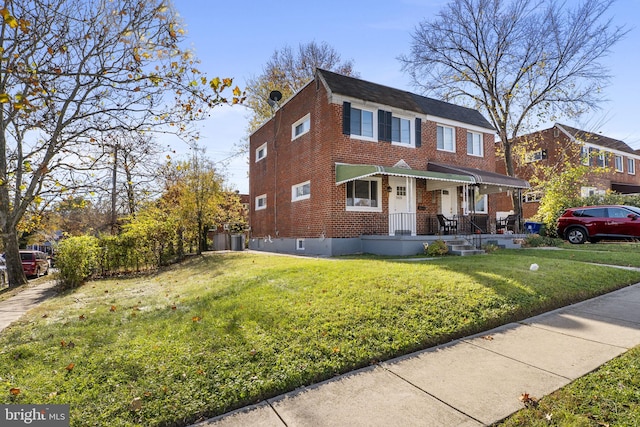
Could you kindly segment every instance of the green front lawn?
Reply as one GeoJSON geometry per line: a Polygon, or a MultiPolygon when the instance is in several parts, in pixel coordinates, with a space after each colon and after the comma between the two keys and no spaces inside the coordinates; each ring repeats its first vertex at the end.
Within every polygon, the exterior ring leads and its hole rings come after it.
{"type": "MultiPolygon", "coordinates": [[[[593,265],[534,249],[518,251],[500,251],[485,256],[444,258],[430,261],[400,261],[385,259],[309,259],[245,253],[209,254],[151,276],[96,281],[47,302],[0,335],[0,403],[70,403],[72,425],[183,425],[352,370],[578,301],[640,281],[640,272],[593,265]],[[541,266],[537,272],[528,268],[533,262],[541,266]]],[[[589,262],[600,260],[601,253],[590,253],[589,262]]]]}

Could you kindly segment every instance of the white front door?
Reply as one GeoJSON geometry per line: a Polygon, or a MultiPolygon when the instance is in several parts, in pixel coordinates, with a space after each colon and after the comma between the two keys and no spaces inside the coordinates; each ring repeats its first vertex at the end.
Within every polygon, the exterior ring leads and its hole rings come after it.
{"type": "Polygon", "coordinates": [[[389,235],[405,234],[416,235],[416,211],[415,207],[416,191],[416,182],[414,178],[389,176],[389,185],[392,189],[389,193],[389,235]]]}
{"type": "Polygon", "coordinates": [[[451,188],[441,190],[441,214],[451,219],[455,214],[457,217],[458,211],[458,206],[457,187],[449,187],[451,188]]]}

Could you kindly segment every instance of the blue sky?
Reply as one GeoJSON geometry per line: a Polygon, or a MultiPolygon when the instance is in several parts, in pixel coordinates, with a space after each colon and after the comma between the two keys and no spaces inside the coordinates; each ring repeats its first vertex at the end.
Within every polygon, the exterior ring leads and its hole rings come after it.
{"type": "MultiPolygon", "coordinates": [[[[192,48],[202,62],[201,69],[210,76],[231,77],[242,89],[247,79],[259,75],[265,62],[270,58],[273,52],[287,46],[297,49],[299,43],[326,42],[338,52],[343,60],[353,60],[355,70],[364,80],[414,92],[408,77],[401,70],[397,57],[409,51],[412,31],[418,23],[437,14],[447,2],[446,0],[340,0],[329,0],[313,2],[282,0],[240,0],[224,3],[207,0],[174,0],[174,4],[185,23],[187,34],[186,46],[192,48]]],[[[624,141],[636,150],[640,148],[640,29],[634,27],[640,20],[640,0],[618,0],[610,12],[614,25],[625,25],[630,31],[626,38],[615,46],[608,62],[613,77],[610,86],[603,91],[608,100],[599,111],[575,121],[564,120],[566,124],[593,131],[624,141]]],[[[214,108],[210,119],[202,124],[201,143],[209,157],[219,162],[230,157],[246,135],[247,109],[240,106],[214,108]]],[[[231,188],[248,194],[247,159],[237,158],[225,167],[227,182],[231,188]]],[[[574,0],[566,0],[570,5],[574,0]]]]}

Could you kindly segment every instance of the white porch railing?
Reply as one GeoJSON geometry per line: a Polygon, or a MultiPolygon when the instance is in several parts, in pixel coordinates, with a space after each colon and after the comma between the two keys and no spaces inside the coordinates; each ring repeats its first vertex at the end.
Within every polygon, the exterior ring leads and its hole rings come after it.
{"type": "Polygon", "coordinates": [[[416,213],[390,213],[389,216],[389,235],[409,235],[416,236],[416,213]]]}

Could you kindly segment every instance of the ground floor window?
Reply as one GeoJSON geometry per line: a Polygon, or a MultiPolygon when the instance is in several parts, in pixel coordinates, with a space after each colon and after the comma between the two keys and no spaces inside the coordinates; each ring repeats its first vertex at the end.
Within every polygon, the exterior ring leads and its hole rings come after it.
{"type": "Polygon", "coordinates": [[[467,209],[468,213],[488,213],[488,208],[487,195],[482,195],[476,192],[473,188],[469,188],[468,196],[467,201],[467,209]]]}
{"type": "Polygon", "coordinates": [[[346,183],[346,202],[347,210],[356,211],[362,210],[365,211],[381,211],[381,178],[372,178],[370,179],[355,180],[346,183]]]}

